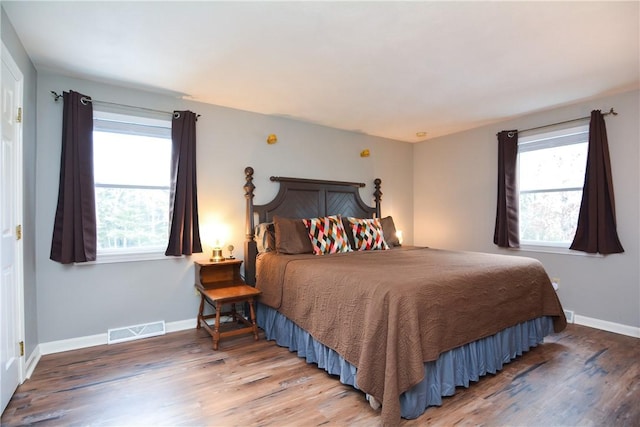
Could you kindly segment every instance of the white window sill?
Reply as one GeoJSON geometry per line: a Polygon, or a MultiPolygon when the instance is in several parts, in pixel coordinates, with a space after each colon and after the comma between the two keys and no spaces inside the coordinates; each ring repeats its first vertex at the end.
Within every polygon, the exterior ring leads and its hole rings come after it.
{"type": "Polygon", "coordinates": [[[95,261],[92,261],[80,263],[73,263],[77,266],[83,266],[101,264],[130,262],[151,261],[160,260],[181,259],[185,256],[167,256],[162,252],[155,251],[151,252],[139,251],[141,252],[115,253],[98,253],[95,261]]]}
{"type": "Polygon", "coordinates": [[[516,251],[522,251],[544,253],[559,254],[563,255],[580,256],[602,258],[605,256],[601,254],[586,253],[586,252],[572,250],[568,248],[561,246],[542,245],[528,244],[521,244],[519,248],[509,248],[509,250],[516,251]]]}

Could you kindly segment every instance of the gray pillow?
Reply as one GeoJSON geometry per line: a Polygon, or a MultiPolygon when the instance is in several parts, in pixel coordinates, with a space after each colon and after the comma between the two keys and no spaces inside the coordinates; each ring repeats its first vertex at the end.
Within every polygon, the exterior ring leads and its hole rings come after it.
{"type": "Polygon", "coordinates": [[[400,242],[396,234],[396,230],[393,219],[390,215],[386,217],[381,219],[381,224],[383,231],[384,238],[386,242],[390,247],[397,246],[401,246],[400,242]]]}
{"type": "Polygon", "coordinates": [[[275,230],[273,222],[263,223],[257,225],[255,229],[255,239],[257,246],[258,253],[268,252],[276,250],[275,239],[275,230]]]}

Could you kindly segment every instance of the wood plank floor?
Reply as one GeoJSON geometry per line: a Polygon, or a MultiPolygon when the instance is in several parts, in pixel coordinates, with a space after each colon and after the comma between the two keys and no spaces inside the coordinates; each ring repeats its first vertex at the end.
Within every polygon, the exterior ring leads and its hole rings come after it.
{"type": "MultiPolygon", "coordinates": [[[[379,413],[371,409],[362,394],[288,351],[262,339],[255,343],[250,335],[222,340],[219,352],[212,351],[210,336],[204,331],[195,329],[127,343],[102,346],[43,356],[30,379],[20,386],[1,418],[2,426],[32,425],[119,425],[302,426],[380,426],[379,413]]],[[[430,408],[417,420],[401,420],[401,426],[444,425],[531,426],[640,426],[640,340],[576,325],[570,325],[564,332],[547,338],[546,342],[509,364],[497,375],[488,375],[467,389],[459,388],[455,396],[445,399],[443,406],[430,408]]]]}

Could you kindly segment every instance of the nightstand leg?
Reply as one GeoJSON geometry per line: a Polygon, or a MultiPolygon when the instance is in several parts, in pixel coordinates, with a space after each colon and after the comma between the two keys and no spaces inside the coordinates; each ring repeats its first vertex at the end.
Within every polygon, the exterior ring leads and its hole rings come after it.
{"type": "Polygon", "coordinates": [[[222,309],[222,305],[220,302],[216,302],[215,308],[216,312],[215,317],[215,321],[213,335],[213,348],[214,350],[218,350],[218,343],[220,339],[220,334],[219,330],[220,326],[220,314],[222,309]]]}
{"type": "Polygon", "coordinates": [[[247,302],[249,303],[250,313],[250,317],[252,325],[254,337],[255,342],[259,339],[255,316],[254,306],[254,302],[252,298],[247,302]]]}
{"type": "Polygon", "coordinates": [[[231,303],[231,313],[232,321],[236,322],[238,319],[238,315],[236,311],[236,303],[231,303]]]}
{"type": "Polygon", "coordinates": [[[204,296],[201,294],[201,300],[199,308],[199,310],[197,318],[197,323],[196,328],[199,329],[201,328],[201,324],[203,313],[204,308],[205,300],[204,296]]]}

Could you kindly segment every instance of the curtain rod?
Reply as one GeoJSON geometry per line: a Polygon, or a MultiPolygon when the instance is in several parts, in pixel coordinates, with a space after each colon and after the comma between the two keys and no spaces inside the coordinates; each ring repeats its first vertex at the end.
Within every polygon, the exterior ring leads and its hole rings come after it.
{"type": "MultiPolygon", "coordinates": [[[[590,116],[587,116],[568,120],[549,124],[535,127],[522,130],[518,130],[518,134],[530,131],[541,129],[558,125],[570,123],[590,119],[590,116]]],[[[603,116],[612,115],[619,115],[614,110],[613,106],[607,113],[602,113],[603,116]]]]}
{"type": "MultiPolygon", "coordinates": [[[[144,107],[134,106],[125,104],[96,100],[91,99],[93,98],[82,96],[81,101],[85,106],[89,102],[96,104],[100,104],[116,106],[124,107],[128,108],[141,110],[158,113],[171,115],[178,119],[180,113],[176,113],[162,110],[153,109],[144,107]]],[[[64,96],[53,91],[50,91],[56,102],[64,96]]],[[[197,118],[202,115],[198,114],[196,116],[197,118]]]]}

